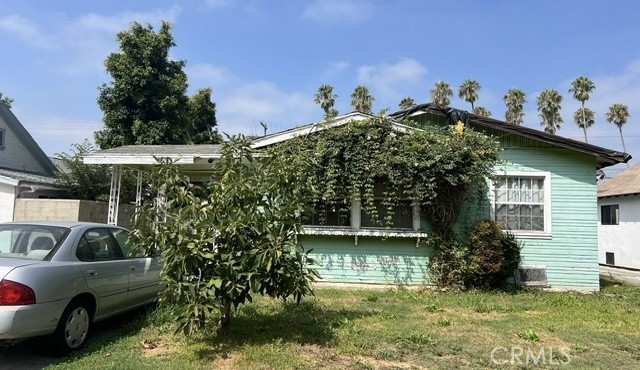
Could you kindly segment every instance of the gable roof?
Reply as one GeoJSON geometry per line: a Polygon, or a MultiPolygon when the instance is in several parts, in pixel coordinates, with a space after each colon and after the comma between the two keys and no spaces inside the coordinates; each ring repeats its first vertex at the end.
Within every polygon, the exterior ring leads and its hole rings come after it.
{"type": "Polygon", "coordinates": [[[45,171],[46,175],[53,176],[56,168],[55,166],[29,133],[24,127],[6,104],[0,102],[0,118],[13,132],[21,142],[30,152],[36,160],[42,167],[45,171]]]}
{"type": "MultiPolygon", "coordinates": [[[[330,120],[324,121],[320,121],[279,132],[262,137],[254,139],[252,147],[259,148],[285,141],[298,136],[305,135],[335,127],[342,126],[354,121],[359,121],[372,118],[372,115],[355,111],[350,113],[336,117],[330,120]]],[[[393,122],[393,128],[400,132],[405,132],[409,130],[415,130],[415,128],[397,122],[393,122]]]]}
{"type": "Polygon", "coordinates": [[[474,114],[448,107],[440,107],[433,103],[422,104],[390,114],[390,116],[396,120],[401,121],[408,117],[419,115],[425,113],[429,113],[444,116],[448,118],[454,115],[479,126],[489,128],[543,142],[553,145],[593,155],[597,158],[598,169],[613,165],[620,163],[626,163],[631,159],[631,155],[575,140],[552,134],[542,131],[522,126],[511,125],[503,121],[474,114]]]}
{"type": "Polygon", "coordinates": [[[598,187],[598,197],[602,197],[637,194],[640,194],[640,164],[637,164],[623,171],[598,187]]]}

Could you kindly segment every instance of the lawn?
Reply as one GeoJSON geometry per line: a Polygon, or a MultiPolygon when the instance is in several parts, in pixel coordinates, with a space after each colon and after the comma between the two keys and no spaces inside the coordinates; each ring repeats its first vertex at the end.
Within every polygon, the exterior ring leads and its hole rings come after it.
{"type": "Polygon", "coordinates": [[[259,298],[256,303],[243,307],[234,318],[230,332],[226,336],[200,335],[190,338],[173,334],[173,325],[165,308],[152,310],[128,324],[125,334],[90,343],[85,350],[46,369],[328,369],[362,369],[559,368],[588,368],[631,369],[640,367],[640,288],[620,285],[604,279],[602,292],[595,294],[556,293],[534,291],[502,292],[441,292],[398,289],[376,290],[318,289],[315,297],[307,298],[299,305],[259,298]]]}

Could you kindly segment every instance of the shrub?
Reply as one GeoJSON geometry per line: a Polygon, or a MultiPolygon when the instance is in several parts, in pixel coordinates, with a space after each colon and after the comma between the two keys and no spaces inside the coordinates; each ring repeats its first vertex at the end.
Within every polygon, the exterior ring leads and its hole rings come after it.
{"type": "Polygon", "coordinates": [[[468,258],[469,251],[465,245],[452,236],[446,239],[433,236],[426,240],[427,246],[432,248],[433,254],[429,261],[429,270],[432,283],[438,286],[459,289],[464,289],[469,269],[468,258]]]}
{"type": "Polygon", "coordinates": [[[519,243],[512,234],[503,231],[496,222],[487,219],[483,219],[476,222],[469,236],[469,269],[466,281],[466,286],[483,289],[504,287],[509,277],[513,276],[514,271],[520,263],[520,247],[519,243]]]}

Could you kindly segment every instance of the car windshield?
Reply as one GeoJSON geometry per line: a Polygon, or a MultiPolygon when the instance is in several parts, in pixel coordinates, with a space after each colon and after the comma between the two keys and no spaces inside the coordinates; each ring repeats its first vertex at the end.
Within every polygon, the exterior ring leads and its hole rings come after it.
{"type": "Polygon", "coordinates": [[[44,225],[18,224],[0,224],[0,258],[14,258],[38,260],[44,260],[48,258],[56,246],[60,244],[68,234],[70,228],[56,226],[44,225]]]}

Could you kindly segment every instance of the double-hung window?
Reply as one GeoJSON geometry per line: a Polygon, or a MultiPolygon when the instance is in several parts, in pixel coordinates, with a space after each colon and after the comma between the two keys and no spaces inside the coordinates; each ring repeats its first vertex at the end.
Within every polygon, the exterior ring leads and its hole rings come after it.
{"type": "Polygon", "coordinates": [[[551,212],[550,175],[546,172],[506,172],[497,174],[494,180],[494,212],[495,220],[501,224],[504,228],[518,234],[551,234],[551,212]]]}
{"type": "Polygon", "coordinates": [[[619,205],[615,204],[613,205],[601,205],[601,225],[619,225],[619,205]]]}

